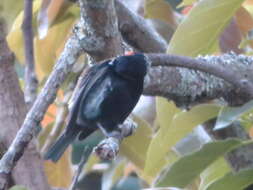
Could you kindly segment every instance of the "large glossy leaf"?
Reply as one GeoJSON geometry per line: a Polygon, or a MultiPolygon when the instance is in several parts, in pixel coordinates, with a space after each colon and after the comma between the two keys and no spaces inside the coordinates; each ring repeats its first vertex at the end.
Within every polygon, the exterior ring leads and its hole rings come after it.
{"type": "Polygon", "coordinates": [[[227,24],[236,11],[241,5],[244,0],[202,0],[197,3],[186,18],[182,22],[177,29],[171,41],[168,49],[168,53],[185,55],[186,56],[196,56],[200,54],[208,54],[216,42],[218,38],[223,29],[227,24]]]}
{"type": "Polygon", "coordinates": [[[227,139],[229,140],[218,141],[205,144],[199,151],[193,153],[188,155],[181,158],[177,161],[170,167],[168,169],[164,174],[164,176],[159,178],[159,181],[157,182],[157,186],[167,187],[165,186],[174,187],[178,187],[183,188],[189,184],[198,176],[199,176],[202,171],[221,156],[222,156],[226,153],[243,144],[242,141],[235,139],[227,139]]]}
{"type": "Polygon", "coordinates": [[[253,109],[253,100],[247,103],[242,106],[238,107],[225,107],[221,109],[217,120],[215,126],[214,130],[222,129],[226,127],[236,120],[237,119],[243,114],[253,109]]]}
{"type": "MultiPolygon", "coordinates": [[[[202,0],[197,3],[191,11],[189,15],[184,19],[177,29],[171,41],[167,52],[173,54],[179,54],[189,56],[196,56],[199,54],[204,54],[212,52],[213,48],[217,42],[219,36],[223,29],[231,18],[235,12],[240,6],[243,0],[202,0]]],[[[215,110],[211,108],[209,111],[206,107],[204,112],[200,109],[201,110],[196,110],[194,114],[183,113],[185,119],[177,118],[172,126],[175,127],[169,127],[164,136],[165,141],[164,146],[169,149],[177,142],[193,129],[192,128],[201,123],[217,115],[217,107],[215,110]],[[196,116],[198,118],[202,118],[201,122],[196,120],[196,116]]],[[[154,168],[157,172],[157,167],[155,163],[165,163],[165,154],[160,154],[162,155],[157,154],[156,157],[157,158],[154,164],[153,163],[154,167],[147,166],[145,169],[146,173],[154,173],[154,168]]],[[[162,112],[163,110],[159,105],[158,112],[162,112]]],[[[167,126],[171,125],[168,122],[166,125],[167,126]]]]}
{"type": "Polygon", "coordinates": [[[168,149],[164,147],[166,147],[166,139],[163,137],[166,135],[169,125],[170,125],[173,118],[180,110],[175,106],[173,102],[168,102],[166,99],[162,98],[157,98],[157,117],[160,127],[160,128],[157,133],[153,138],[149,146],[147,154],[147,158],[145,164],[145,172],[144,170],[145,175],[150,177],[154,177],[167,162],[167,160],[164,156],[168,153],[168,149]]]}
{"type": "Polygon", "coordinates": [[[59,54],[63,48],[66,40],[72,28],[73,24],[75,21],[75,15],[70,12],[65,12],[65,14],[62,14],[60,18],[58,18],[54,24],[49,28],[47,35],[43,39],[39,39],[39,35],[35,36],[34,40],[35,58],[35,62],[36,62],[38,69],[37,67],[36,71],[41,81],[45,76],[49,75],[54,65],[59,54]]]}
{"type": "Polygon", "coordinates": [[[222,178],[216,181],[209,186],[206,190],[243,190],[247,187],[253,183],[253,169],[249,169],[251,170],[244,170],[238,173],[233,173],[231,172],[222,178]]]}
{"type": "MultiPolygon", "coordinates": [[[[34,44],[35,61],[36,67],[36,72],[40,80],[41,80],[50,73],[57,57],[64,46],[65,41],[67,38],[74,22],[77,17],[78,13],[78,8],[75,6],[70,6],[67,10],[63,11],[61,15],[55,18],[54,22],[49,29],[46,37],[41,40],[38,36],[37,29],[37,20],[36,20],[41,3],[41,1],[37,0],[33,4],[33,18],[34,44]]],[[[21,27],[23,19],[23,10],[16,18],[12,27],[7,37],[8,43],[11,49],[15,54],[17,58],[20,63],[24,63],[24,54],[23,37],[21,27]]]]}
{"type": "Polygon", "coordinates": [[[167,129],[165,131],[162,126],[158,133],[159,138],[154,138],[151,142],[150,151],[145,167],[145,173],[149,174],[154,176],[159,171],[165,166],[166,162],[166,155],[174,145],[189,133],[193,130],[193,128],[202,123],[216,116],[220,108],[219,106],[215,105],[202,104],[193,108],[189,112],[184,111],[177,114],[173,119],[171,123],[164,127],[167,129]],[[160,130],[163,131],[159,134],[160,130]]]}

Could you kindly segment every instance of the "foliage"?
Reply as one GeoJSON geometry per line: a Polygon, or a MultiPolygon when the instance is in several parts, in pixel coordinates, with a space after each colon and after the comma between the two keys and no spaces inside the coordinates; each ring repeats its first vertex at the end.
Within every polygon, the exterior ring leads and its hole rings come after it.
{"type": "MultiPolygon", "coordinates": [[[[138,124],[138,128],[134,135],[125,139],[121,145],[119,158],[111,162],[102,162],[92,153],[92,149],[103,137],[98,132],[83,142],[75,142],[72,147],[68,150],[57,164],[44,162],[47,177],[50,185],[65,188],[70,185],[73,175],[72,167],[80,162],[82,150],[86,146],[90,146],[90,154],[89,159],[82,172],[83,178],[78,185],[83,187],[89,183],[85,178],[97,171],[96,180],[101,182],[102,190],[137,189],[156,186],[185,188],[189,190],[193,189],[205,190],[242,189],[252,183],[253,170],[249,170],[233,173],[224,159],[224,154],[239,146],[244,145],[243,141],[232,139],[207,143],[198,150],[185,155],[178,152],[174,145],[182,142],[196,127],[213,118],[218,116],[217,128],[224,127],[236,120],[240,120],[244,126],[252,126],[252,102],[238,108],[228,108],[213,104],[206,104],[198,105],[188,110],[181,110],[175,106],[173,102],[157,97],[155,102],[156,114],[153,123],[146,118],[142,118],[137,114],[133,116],[134,121],[138,124]]],[[[224,52],[220,46],[221,42],[232,50],[239,45],[232,46],[220,36],[226,34],[230,41],[234,42],[238,37],[229,34],[233,28],[240,31],[239,39],[241,51],[248,54],[252,54],[252,40],[249,33],[253,26],[252,16],[253,12],[252,0],[198,0],[145,0],[143,5],[145,18],[150,21],[164,38],[169,42],[167,53],[196,57],[200,54],[219,54],[224,52]],[[233,17],[235,24],[227,33],[222,33],[233,17]],[[172,39],[170,34],[174,32],[172,39]]],[[[33,10],[33,22],[36,68],[36,72],[39,77],[41,84],[50,73],[56,60],[64,45],[65,41],[68,37],[72,27],[79,17],[79,9],[76,5],[63,0],[45,1],[35,0],[33,10]]],[[[21,64],[24,62],[23,41],[21,27],[23,16],[22,5],[13,0],[5,0],[0,3],[1,14],[8,18],[9,31],[7,39],[10,47],[21,64]]],[[[63,94],[69,94],[69,88],[62,88],[55,105],[51,106],[42,124],[43,128],[39,141],[41,149],[47,142],[50,135],[53,131],[54,121],[58,114],[63,100],[63,94]]],[[[25,188],[17,186],[10,189],[20,190],[25,188]]],[[[146,110],[151,113],[151,108],[146,110]]]]}

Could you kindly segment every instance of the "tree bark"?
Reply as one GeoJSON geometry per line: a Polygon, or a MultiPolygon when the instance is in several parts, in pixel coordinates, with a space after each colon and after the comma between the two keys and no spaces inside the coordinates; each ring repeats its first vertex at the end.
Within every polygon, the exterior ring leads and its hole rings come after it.
{"type": "MultiPolygon", "coordinates": [[[[24,96],[22,90],[20,89],[19,82],[17,75],[14,68],[14,57],[8,47],[7,43],[5,39],[4,30],[4,23],[2,19],[0,22],[0,122],[0,140],[3,145],[8,148],[15,137],[19,128],[22,124],[27,112],[26,105],[24,101],[24,96]]],[[[36,149],[34,141],[25,152],[24,155],[13,171],[12,175],[15,184],[21,184],[25,186],[30,189],[45,190],[50,189],[45,177],[43,169],[43,164],[41,159],[36,149]]],[[[9,179],[11,176],[6,175],[9,179]]],[[[0,189],[4,189],[1,186],[0,189]]]]}

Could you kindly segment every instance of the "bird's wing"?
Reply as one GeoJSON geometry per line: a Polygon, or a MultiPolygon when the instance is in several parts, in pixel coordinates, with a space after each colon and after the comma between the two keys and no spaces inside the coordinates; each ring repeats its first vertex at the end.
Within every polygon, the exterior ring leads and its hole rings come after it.
{"type": "Polygon", "coordinates": [[[76,123],[78,115],[80,104],[82,97],[85,97],[89,91],[99,78],[105,74],[107,69],[109,65],[107,64],[112,60],[109,60],[100,64],[97,64],[93,66],[88,70],[86,74],[83,78],[80,84],[80,88],[76,93],[76,97],[73,101],[73,105],[71,108],[69,113],[67,125],[65,130],[65,134],[66,134],[70,133],[73,129],[73,128],[77,127],[77,123],[76,123]]]}

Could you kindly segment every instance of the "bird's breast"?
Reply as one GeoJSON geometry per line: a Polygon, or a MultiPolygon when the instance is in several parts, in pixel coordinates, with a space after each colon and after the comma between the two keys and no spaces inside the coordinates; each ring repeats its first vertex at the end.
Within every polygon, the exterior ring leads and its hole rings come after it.
{"type": "Polygon", "coordinates": [[[142,89],[141,83],[140,85],[136,82],[134,83],[113,75],[109,75],[109,77],[105,77],[103,81],[98,84],[94,86],[88,94],[85,101],[82,106],[82,110],[83,118],[90,121],[96,121],[94,122],[101,121],[110,120],[111,123],[121,123],[130,113],[139,99],[142,89]]]}

